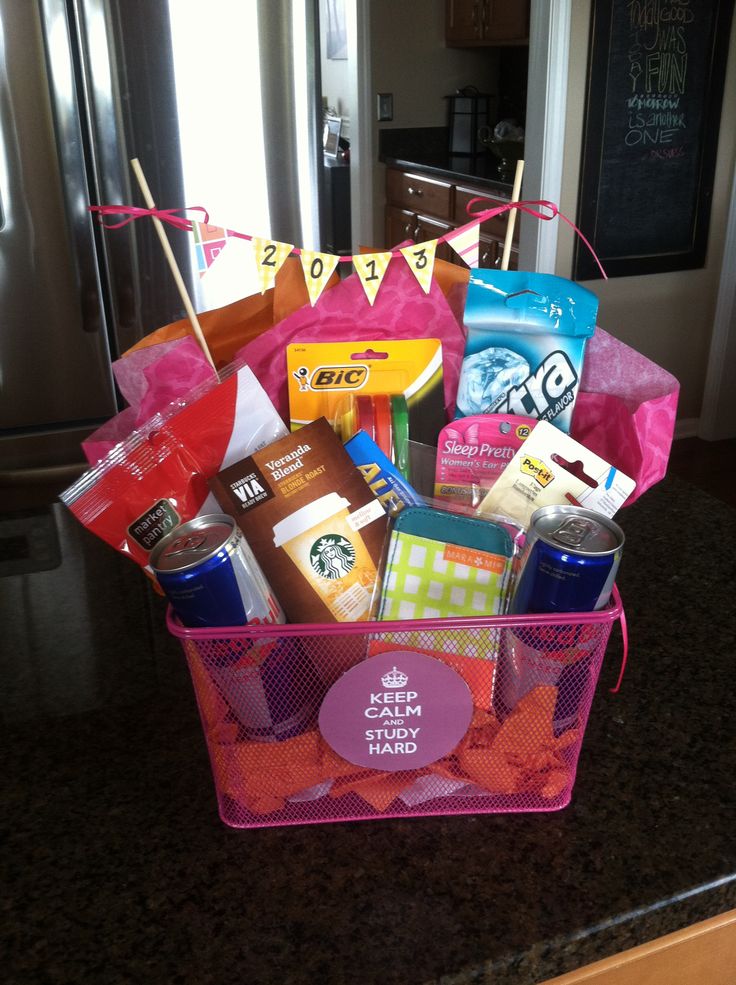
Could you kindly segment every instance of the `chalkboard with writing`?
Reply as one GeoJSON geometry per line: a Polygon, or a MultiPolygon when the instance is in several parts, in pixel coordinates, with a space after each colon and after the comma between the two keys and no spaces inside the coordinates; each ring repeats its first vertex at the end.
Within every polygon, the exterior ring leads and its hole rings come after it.
{"type": "MultiPolygon", "coordinates": [[[[577,223],[598,254],[608,276],[625,276],[701,267],[705,260],[726,61],[734,0],[593,0],[586,114],[577,223]]],[[[574,263],[574,278],[589,279],[601,276],[587,248],[578,241],[574,263]]]]}

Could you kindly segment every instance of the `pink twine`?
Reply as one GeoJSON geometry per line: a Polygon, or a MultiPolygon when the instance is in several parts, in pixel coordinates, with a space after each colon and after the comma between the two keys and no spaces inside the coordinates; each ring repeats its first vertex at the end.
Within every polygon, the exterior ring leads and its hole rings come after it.
{"type": "Polygon", "coordinates": [[[116,223],[101,223],[105,229],[117,229],[125,226],[140,218],[147,217],[154,217],[181,230],[192,231],[194,222],[176,213],[190,211],[197,211],[203,213],[205,223],[209,223],[209,215],[206,209],[197,206],[193,207],[164,209],[139,207],[124,205],[101,205],[99,206],[90,206],[88,210],[101,216],[114,215],[125,215],[124,219],[116,223]]]}
{"type": "Polygon", "coordinates": [[[615,602],[619,605],[620,609],[619,617],[622,635],[623,653],[617,683],[613,688],[609,689],[611,693],[615,694],[619,693],[627,665],[629,643],[627,622],[622,600],[620,595],[616,586],[614,584],[613,594],[615,602]]]}
{"type": "MultiPolygon", "coordinates": [[[[579,228],[560,210],[556,204],[546,200],[533,200],[512,202],[480,212],[473,212],[471,208],[474,203],[486,201],[486,196],[472,198],[467,204],[466,211],[477,221],[483,222],[490,218],[511,210],[515,209],[545,221],[549,221],[555,218],[560,218],[569,226],[587,247],[594,259],[604,279],[608,279],[604,269],[593,247],[579,228]],[[536,205],[540,208],[532,208],[536,205]],[[543,210],[548,210],[549,214],[543,210]]],[[[470,224],[464,228],[469,228],[470,224]]]]}

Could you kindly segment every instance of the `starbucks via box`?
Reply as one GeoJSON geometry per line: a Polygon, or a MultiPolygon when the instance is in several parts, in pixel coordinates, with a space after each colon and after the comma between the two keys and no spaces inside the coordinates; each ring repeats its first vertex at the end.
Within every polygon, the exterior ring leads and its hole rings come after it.
{"type": "Polygon", "coordinates": [[[220,472],[209,484],[223,510],[235,518],[291,622],[361,621],[368,619],[388,518],[325,417],[319,419],[220,472]]]}

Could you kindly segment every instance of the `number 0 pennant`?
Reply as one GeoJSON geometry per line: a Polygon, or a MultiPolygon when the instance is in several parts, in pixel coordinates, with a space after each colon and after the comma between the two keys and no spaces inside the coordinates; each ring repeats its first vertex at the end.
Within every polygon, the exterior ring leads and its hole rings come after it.
{"type": "Polygon", "coordinates": [[[429,293],[431,287],[432,275],[437,244],[437,239],[427,242],[403,248],[400,250],[425,293],[429,293]]]}
{"type": "Polygon", "coordinates": [[[391,251],[378,253],[354,255],[352,261],[370,304],[373,305],[392,256],[391,251]]]}
{"type": "Polygon", "coordinates": [[[275,285],[275,276],[293,249],[293,245],[256,237],[252,238],[254,256],[262,294],[275,285]]]}
{"type": "Polygon", "coordinates": [[[302,250],[300,256],[310,300],[312,307],[316,303],[340,260],[338,256],[324,253],[302,250]]]}

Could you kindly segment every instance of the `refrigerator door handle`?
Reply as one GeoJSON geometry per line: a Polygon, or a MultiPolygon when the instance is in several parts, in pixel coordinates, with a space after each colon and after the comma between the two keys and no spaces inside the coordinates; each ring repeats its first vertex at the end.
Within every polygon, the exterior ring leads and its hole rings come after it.
{"type": "Polygon", "coordinates": [[[65,212],[72,248],[71,257],[79,298],[80,323],[84,332],[94,334],[106,331],[92,218],[87,207],[90,198],[87,180],[84,142],[74,72],[74,59],[70,43],[71,29],[64,0],[41,0],[43,29],[47,72],[50,84],[50,96],[65,212]]]}

